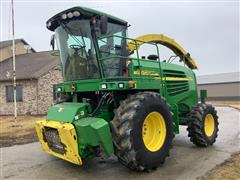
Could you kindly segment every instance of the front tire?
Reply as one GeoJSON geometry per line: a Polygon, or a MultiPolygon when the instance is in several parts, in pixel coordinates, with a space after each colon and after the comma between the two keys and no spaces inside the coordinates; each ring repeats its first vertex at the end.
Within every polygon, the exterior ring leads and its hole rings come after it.
{"type": "Polygon", "coordinates": [[[203,103],[201,103],[194,107],[190,113],[189,120],[188,128],[187,129],[189,133],[188,136],[190,137],[190,141],[194,143],[196,145],[202,147],[206,147],[211,145],[214,144],[218,135],[218,131],[219,131],[218,127],[219,123],[218,120],[217,112],[213,106],[203,103]]]}
{"type": "Polygon", "coordinates": [[[166,157],[169,156],[169,152],[172,144],[173,136],[172,114],[169,106],[165,101],[158,93],[148,92],[143,92],[132,95],[128,98],[120,103],[120,107],[116,110],[114,119],[111,123],[113,134],[113,140],[115,147],[115,153],[121,163],[131,169],[140,171],[156,169],[159,165],[163,164],[166,157]]]}

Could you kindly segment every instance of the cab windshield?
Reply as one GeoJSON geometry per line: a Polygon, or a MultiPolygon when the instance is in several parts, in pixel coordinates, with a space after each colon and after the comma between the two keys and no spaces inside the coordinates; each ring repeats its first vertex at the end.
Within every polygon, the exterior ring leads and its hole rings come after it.
{"type": "Polygon", "coordinates": [[[126,39],[121,36],[126,37],[126,26],[116,24],[108,22],[107,26],[107,32],[103,35],[100,30],[96,27],[94,36],[95,40],[93,40],[92,33],[93,33],[91,25],[90,20],[73,20],[66,23],[61,23],[61,25],[55,30],[58,49],[60,50],[60,56],[64,80],[69,81],[87,79],[100,79],[100,72],[102,72],[103,78],[115,78],[123,75],[124,71],[124,65],[126,65],[124,55],[125,57],[129,54],[126,51],[127,47],[126,43],[126,39]],[[96,51],[95,47],[98,47],[99,55],[101,59],[97,59],[96,51]],[[99,72],[99,65],[102,70],[99,72]]]}
{"type": "Polygon", "coordinates": [[[56,30],[56,37],[58,49],[60,50],[60,56],[63,73],[64,80],[67,81],[77,80],[84,79],[99,79],[99,73],[97,63],[96,55],[92,39],[91,32],[90,24],[89,20],[74,20],[60,26],[56,30]]]}

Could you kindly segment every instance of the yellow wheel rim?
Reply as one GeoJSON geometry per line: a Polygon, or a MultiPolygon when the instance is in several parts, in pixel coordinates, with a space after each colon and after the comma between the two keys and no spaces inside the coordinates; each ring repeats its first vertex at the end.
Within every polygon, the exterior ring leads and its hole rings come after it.
{"type": "Polygon", "coordinates": [[[204,128],[205,134],[209,137],[213,135],[215,127],[215,122],[213,117],[212,114],[207,114],[205,118],[204,124],[204,128]]]}
{"type": "Polygon", "coordinates": [[[166,125],[163,116],[158,112],[152,112],[148,114],[143,123],[142,132],[142,136],[145,147],[150,151],[154,152],[159,150],[163,145],[165,141],[166,135],[166,125]]]}

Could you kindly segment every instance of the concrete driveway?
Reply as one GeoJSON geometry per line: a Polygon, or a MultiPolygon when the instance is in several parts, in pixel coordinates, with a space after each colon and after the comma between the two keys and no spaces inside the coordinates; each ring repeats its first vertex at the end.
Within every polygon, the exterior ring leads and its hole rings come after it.
{"type": "Polygon", "coordinates": [[[116,157],[112,157],[105,163],[101,163],[96,159],[87,161],[84,166],[79,167],[49,155],[41,151],[39,143],[34,143],[9,147],[1,148],[1,176],[4,179],[86,179],[115,179],[113,180],[121,179],[193,179],[203,175],[218,164],[229,158],[232,153],[240,150],[240,112],[231,108],[219,107],[218,110],[220,125],[220,129],[218,139],[214,146],[207,148],[199,148],[191,144],[187,136],[186,127],[181,127],[181,134],[176,136],[174,140],[174,145],[169,158],[167,158],[164,165],[151,173],[139,173],[130,171],[117,162],[116,157]]]}

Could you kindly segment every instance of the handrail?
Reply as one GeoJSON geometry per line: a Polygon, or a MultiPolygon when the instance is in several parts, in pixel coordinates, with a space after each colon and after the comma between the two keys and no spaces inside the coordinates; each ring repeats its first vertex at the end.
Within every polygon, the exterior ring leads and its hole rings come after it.
{"type": "Polygon", "coordinates": [[[184,63],[185,64],[190,68],[192,69],[196,69],[198,68],[194,60],[190,55],[190,54],[185,51],[182,46],[179,45],[175,40],[168,37],[162,34],[145,34],[147,35],[140,36],[131,42],[128,43],[128,47],[131,53],[138,49],[142,44],[151,42],[153,43],[160,44],[172,50],[175,54],[179,56],[184,63]],[[136,39],[139,43],[140,44],[135,45],[136,39]]]}
{"type": "MultiPolygon", "coordinates": [[[[98,40],[102,40],[101,39],[114,37],[130,40],[134,42],[134,46],[138,47],[140,43],[141,44],[148,44],[152,45],[156,47],[157,54],[158,56],[159,68],[159,72],[160,74],[164,73],[162,71],[161,64],[160,60],[159,49],[156,43],[152,42],[148,42],[137,39],[135,39],[127,37],[116,35],[108,35],[104,36],[98,37],[98,40]]],[[[133,77],[137,79],[142,79],[142,72],[141,68],[140,59],[139,55],[138,48],[136,48],[136,52],[137,58],[136,58],[138,63],[140,74],[139,72],[139,77],[133,77]]],[[[100,58],[100,61],[104,61],[108,59],[115,58],[129,58],[129,56],[122,56],[118,55],[116,56],[107,57],[103,58],[100,58]]],[[[164,80],[159,79],[161,82],[162,83],[160,83],[163,88],[164,86],[164,84],[162,82],[164,80]]],[[[119,77],[119,78],[123,78],[124,76],[123,77],[119,77]]],[[[102,78],[105,79],[107,78],[102,78]]],[[[144,78],[146,78],[145,76],[144,78]]]]}

